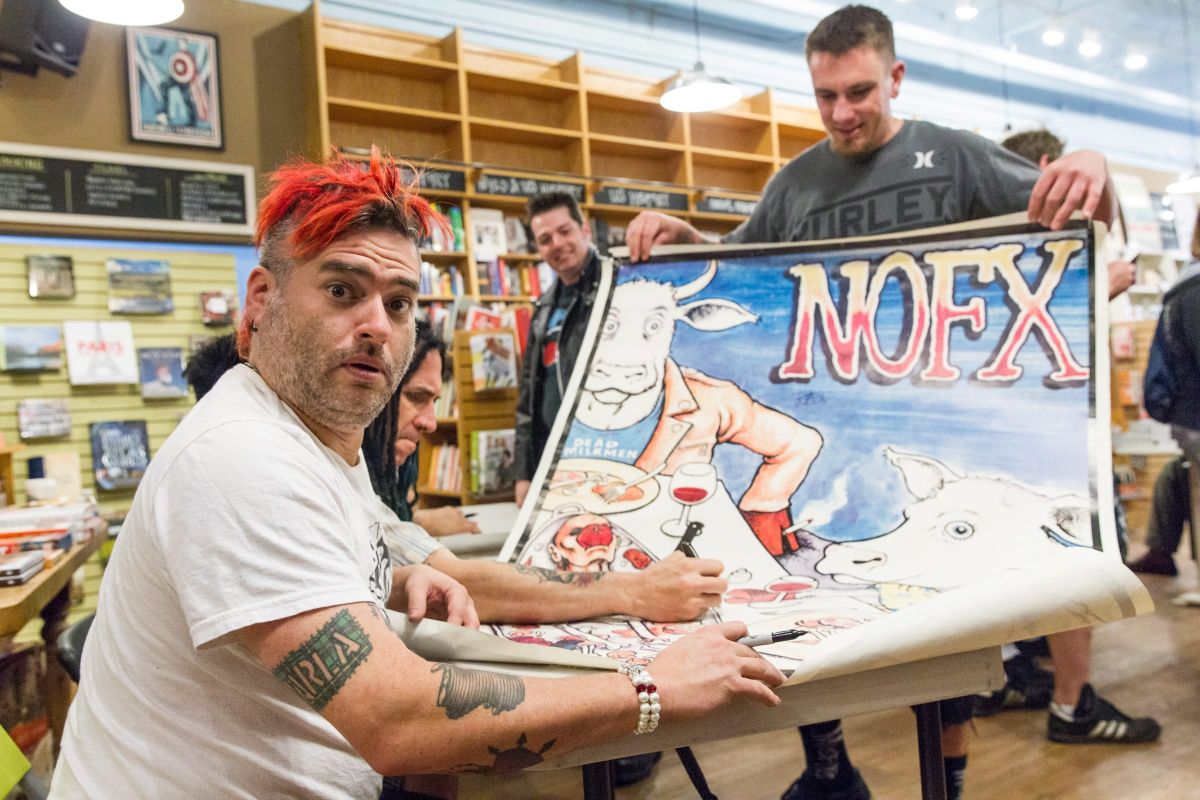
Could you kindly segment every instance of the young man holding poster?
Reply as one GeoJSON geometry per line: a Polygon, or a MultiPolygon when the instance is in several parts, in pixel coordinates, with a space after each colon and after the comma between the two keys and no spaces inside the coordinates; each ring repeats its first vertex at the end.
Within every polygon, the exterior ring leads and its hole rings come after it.
{"type": "MultiPolygon", "coordinates": [[[[1064,156],[1042,170],[978,135],[919,121],[904,121],[892,115],[891,102],[897,97],[907,67],[896,57],[891,22],[882,11],[851,4],[819,21],[806,39],[806,55],[818,108],[828,138],[801,153],[771,178],[752,216],[723,239],[702,233],[683,220],[657,212],[642,212],[627,227],[627,240],[634,263],[648,257],[655,245],[677,243],[769,243],[875,235],[985,218],[1026,209],[1031,220],[1058,230],[1075,210],[1108,222],[1113,204],[1105,160],[1099,153],[1083,151],[1064,156]]],[[[871,794],[846,753],[839,720],[800,728],[809,766],[784,795],[784,800],[865,800],[871,794]]],[[[946,779],[951,798],[960,797],[967,753],[966,724],[971,717],[972,697],[942,703],[946,779]]]]}

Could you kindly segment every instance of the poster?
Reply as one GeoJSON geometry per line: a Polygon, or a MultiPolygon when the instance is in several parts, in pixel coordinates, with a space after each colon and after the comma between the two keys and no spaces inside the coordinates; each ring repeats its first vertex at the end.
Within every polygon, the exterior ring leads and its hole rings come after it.
{"type": "Polygon", "coordinates": [[[161,399],[184,398],[189,396],[188,385],[184,375],[183,350],[178,347],[162,347],[158,348],[137,348],[139,364],[142,396],[147,399],[161,399]]]}
{"type": "MultiPolygon", "coordinates": [[[[526,506],[500,558],[517,563],[572,571],[641,570],[674,552],[723,561],[729,590],[706,621],[740,620],[759,633],[796,627],[805,633],[798,640],[759,649],[797,681],[978,648],[1148,611],[1150,598],[1117,554],[1111,496],[1105,303],[1094,303],[1096,287],[1106,287],[1103,265],[1095,265],[1096,233],[1084,222],[1053,232],[1003,219],[876,239],[735,248],[689,248],[605,275],[579,363],[526,506]]],[[[613,619],[540,626],[492,626],[507,639],[644,663],[692,627],[613,619]]]]}
{"type": "Polygon", "coordinates": [[[131,140],[224,149],[217,37],[213,35],[161,28],[126,28],[126,40],[131,140]]]}

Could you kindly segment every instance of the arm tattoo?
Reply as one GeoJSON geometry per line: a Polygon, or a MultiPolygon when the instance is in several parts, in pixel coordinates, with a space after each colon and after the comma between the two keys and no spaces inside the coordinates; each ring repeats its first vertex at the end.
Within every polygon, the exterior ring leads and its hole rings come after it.
{"type": "Polygon", "coordinates": [[[587,587],[601,580],[608,573],[604,572],[589,572],[581,573],[560,571],[517,564],[511,564],[518,573],[535,577],[541,582],[546,582],[587,587]]]}
{"type": "Polygon", "coordinates": [[[448,718],[452,720],[462,718],[480,706],[491,711],[493,715],[513,710],[525,700],[525,686],[522,679],[512,675],[439,663],[432,667],[431,672],[442,673],[436,701],[437,706],[444,708],[448,718]]]}
{"type": "Polygon", "coordinates": [[[450,773],[506,773],[528,768],[542,762],[544,754],[554,746],[556,739],[548,740],[541,748],[536,751],[527,746],[528,742],[527,735],[522,733],[516,743],[516,747],[504,749],[489,746],[488,751],[494,758],[493,764],[464,764],[451,768],[450,773]]]}
{"type": "Polygon", "coordinates": [[[273,672],[277,678],[292,688],[311,706],[318,711],[324,708],[361,664],[365,662],[373,647],[365,631],[346,609],[342,609],[305,643],[285,657],[273,672]]]}

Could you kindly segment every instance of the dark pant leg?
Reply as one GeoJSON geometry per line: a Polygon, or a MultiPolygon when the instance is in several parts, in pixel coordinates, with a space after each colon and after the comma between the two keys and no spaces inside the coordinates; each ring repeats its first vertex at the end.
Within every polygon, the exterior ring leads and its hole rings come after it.
{"type": "Polygon", "coordinates": [[[1171,461],[1162,469],[1155,482],[1152,500],[1152,511],[1147,530],[1147,546],[1152,552],[1166,556],[1172,556],[1182,540],[1183,527],[1189,516],[1190,504],[1186,459],[1182,456],[1171,461]]]}

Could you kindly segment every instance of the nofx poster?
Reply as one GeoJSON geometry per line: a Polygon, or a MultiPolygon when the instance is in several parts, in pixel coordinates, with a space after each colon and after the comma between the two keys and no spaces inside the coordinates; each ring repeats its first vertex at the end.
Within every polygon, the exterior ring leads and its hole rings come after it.
{"type": "MultiPolygon", "coordinates": [[[[500,558],[525,565],[589,572],[644,570],[675,552],[723,561],[729,590],[705,621],[742,620],[756,633],[799,627],[800,639],[760,649],[797,681],[954,652],[1140,613],[1151,608],[1148,595],[1116,555],[1110,466],[1106,307],[1093,300],[1107,285],[1103,265],[1095,265],[1096,232],[1084,221],[1055,232],[1002,219],[875,239],[677,252],[606,273],[576,372],[527,505],[500,558]]],[[[643,663],[695,625],[611,618],[560,625],[494,625],[503,638],[643,663]]]]}

